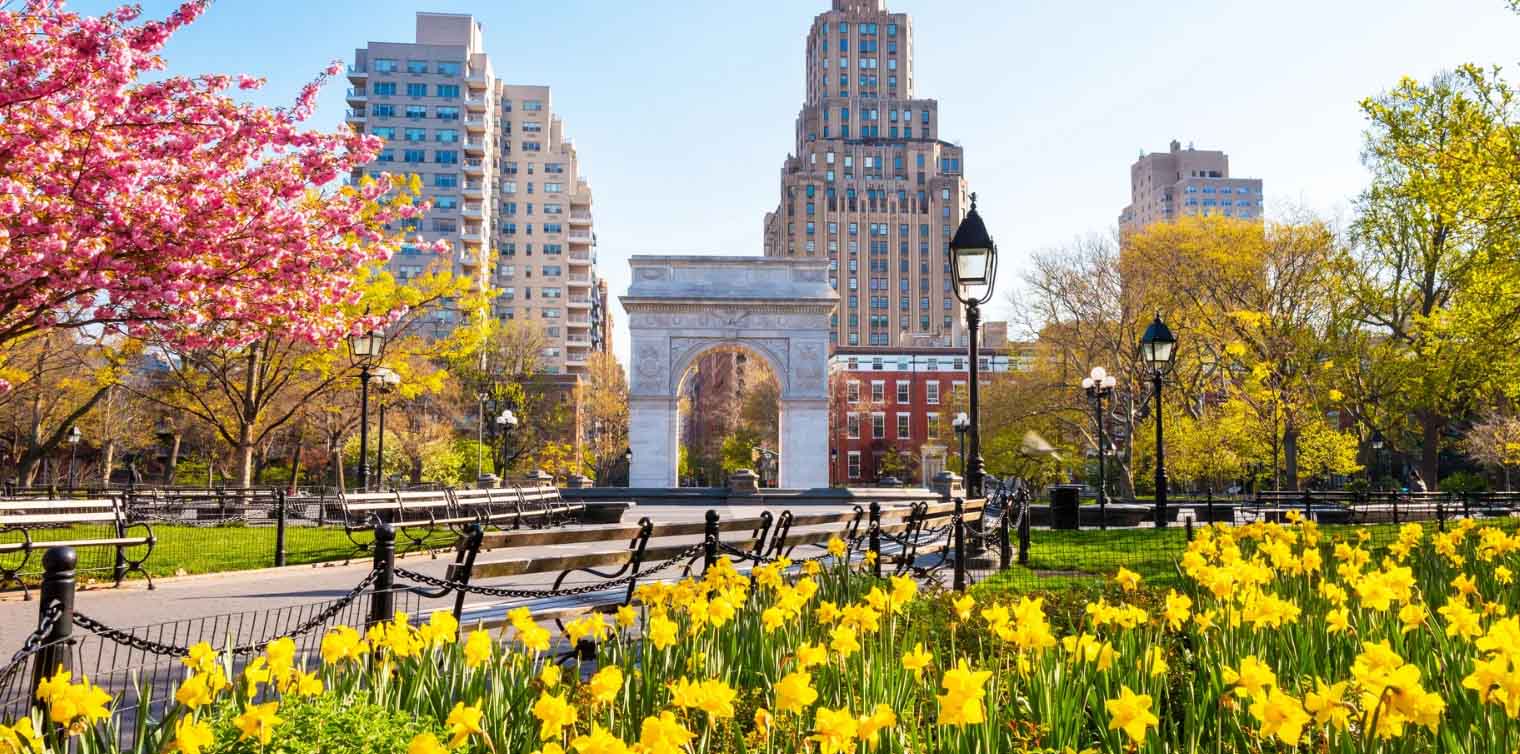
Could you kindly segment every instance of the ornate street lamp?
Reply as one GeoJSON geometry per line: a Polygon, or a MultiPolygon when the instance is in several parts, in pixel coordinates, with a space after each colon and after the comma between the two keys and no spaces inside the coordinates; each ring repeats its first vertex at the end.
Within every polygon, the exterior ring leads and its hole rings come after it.
{"type": "Polygon", "coordinates": [[[1140,341],[1140,360],[1150,371],[1153,384],[1153,406],[1156,420],[1155,515],[1155,525],[1159,528],[1166,527],[1167,484],[1165,470],[1163,431],[1162,393],[1163,379],[1173,366],[1177,339],[1162,320],[1159,311],[1154,320],[1147,328],[1140,341]]]}
{"type": "Polygon", "coordinates": [[[373,362],[382,352],[384,336],[377,331],[349,335],[349,343],[353,356],[360,361],[361,408],[360,441],[357,487],[360,491],[368,490],[368,405],[369,381],[373,375],[371,369],[373,362]]]}
{"type": "Polygon", "coordinates": [[[82,438],[82,433],[77,425],[72,425],[66,437],[66,441],[70,446],[70,455],[67,473],[68,487],[73,490],[75,484],[75,461],[78,445],[82,438]]]}
{"type": "Polygon", "coordinates": [[[509,407],[504,409],[495,419],[498,434],[501,438],[500,459],[498,466],[499,475],[502,479],[506,479],[506,469],[509,457],[509,446],[511,433],[516,430],[520,422],[516,414],[509,407]]]}
{"type": "Polygon", "coordinates": [[[624,457],[628,471],[628,479],[627,486],[631,488],[631,466],[633,455],[631,448],[628,448],[625,452],[624,457]]]}
{"type": "Polygon", "coordinates": [[[1368,489],[1373,489],[1375,485],[1379,484],[1381,480],[1379,474],[1382,464],[1382,459],[1385,442],[1384,438],[1380,431],[1374,430],[1370,443],[1373,454],[1373,460],[1371,472],[1372,479],[1368,489]]]}
{"type": "Polygon", "coordinates": [[[997,263],[997,250],[977,209],[976,196],[973,192],[969,212],[957,229],[949,245],[954,295],[965,306],[969,339],[969,456],[962,455],[966,462],[965,477],[968,497],[982,497],[983,460],[981,454],[979,431],[979,354],[980,306],[992,299],[997,263]],[[974,295],[968,288],[982,288],[980,295],[974,295]]]}
{"type": "Polygon", "coordinates": [[[1104,417],[1103,401],[1112,397],[1116,381],[1115,377],[1107,373],[1105,368],[1099,366],[1092,369],[1089,376],[1083,379],[1081,384],[1094,409],[1097,427],[1098,484],[1098,502],[1100,510],[1100,529],[1106,529],[1106,504],[1107,500],[1105,448],[1107,444],[1104,417]]]}
{"type": "Polygon", "coordinates": [[[959,412],[952,421],[952,426],[959,442],[959,452],[961,463],[961,471],[962,481],[964,482],[967,465],[966,462],[965,450],[966,434],[970,427],[970,421],[966,412],[959,412]]]}
{"type": "Polygon", "coordinates": [[[382,491],[385,485],[384,445],[385,439],[385,422],[387,402],[384,396],[388,396],[401,381],[400,375],[393,370],[383,366],[373,370],[372,377],[377,381],[377,391],[381,396],[378,400],[378,428],[376,461],[375,467],[382,491]]]}

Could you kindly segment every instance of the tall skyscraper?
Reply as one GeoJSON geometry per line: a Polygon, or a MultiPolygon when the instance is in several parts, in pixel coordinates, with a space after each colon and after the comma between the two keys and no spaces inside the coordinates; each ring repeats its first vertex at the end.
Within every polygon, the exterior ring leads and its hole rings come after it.
{"type": "Polygon", "coordinates": [[[816,17],[808,36],[806,58],[806,100],[796,121],[796,147],[782,167],[780,204],[764,219],[765,255],[830,258],[833,283],[841,297],[832,341],[839,346],[960,346],[966,341],[962,311],[952,294],[947,252],[949,241],[969,205],[961,147],[940,139],[937,101],[914,98],[912,24],[907,14],[887,12],[883,0],[833,0],[832,9],[816,17]]]}
{"type": "Polygon", "coordinates": [[[1173,139],[1168,152],[1144,154],[1131,166],[1131,204],[1122,211],[1119,220],[1121,231],[1133,231],[1155,222],[1187,215],[1215,215],[1260,220],[1264,210],[1261,179],[1230,178],[1228,157],[1223,151],[1184,149],[1173,139]]]}
{"type": "MultiPolygon", "coordinates": [[[[433,208],[415,226],[424,238],[450,241],[452,272],[499,291],[492,313],[499,318],[527,320],[541,327],[549,342],[541,358],[545,372],[583,374],[590,353],[603,347],[598,338],[610,329],[598,326],[599,302],[590,186],[580,172],[577,155],[553,111],[549,87],[510,85],[497,77],[484,46],[481,25],[469,15],[417,12],[415,43],[372,42],[356,50],[350,78],[348,123],[386,141],[378,160],[362,172],[419,173],[433,208]]],[[[390,261],[390,270],[402,280],[420,274],[434,259],[408,247],[390,261]]],[[[442,330],[458,322],[456,313],[443,310],[435,323],[442,330]]]]}

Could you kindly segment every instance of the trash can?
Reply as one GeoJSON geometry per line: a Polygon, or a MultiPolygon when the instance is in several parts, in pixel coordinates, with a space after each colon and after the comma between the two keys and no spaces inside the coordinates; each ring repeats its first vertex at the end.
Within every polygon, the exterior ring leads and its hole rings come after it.
{"type": "Polygon", "coordinates": [[[1051,488],[1051,518],[1052,528],[1058,530],[1077,530],[1079,526],[1079,501],[1080,493],[1083,487],[1079,485],[1056,485],[1051,488]]]}

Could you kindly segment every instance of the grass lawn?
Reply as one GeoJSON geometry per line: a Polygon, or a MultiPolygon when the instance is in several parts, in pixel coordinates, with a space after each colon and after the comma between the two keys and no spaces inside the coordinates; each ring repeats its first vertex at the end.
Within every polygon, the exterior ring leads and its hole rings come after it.
{"type": "MultiPolygon", "coordinates": [[[[245,526],[241,525],[198,527],[158,523],[152,527],[158,542],[144,566],[153,577],[235,571],[273,567],[276,530],[273,526],[245,526]]],[[[354,558],[361,561],[373,557],[370,552],[360,552],[338,527],[290,526],[286,531],[286,565],[298,565],[354,558]]],[[[81,578],[108,581],[115,558],[115,547],[91,547],[78,549],[81,578]]],[[[96,525],[31,531],[33,542],[45,549],[45,541],[107,538],[115,535],[111,530],[96,525]]],[[[41,573],[41,550],[33,552],[23,575],[31,585],[41,573]]],[[[457,536],[445,529],[425,541],[431,547],[451,547],[457,536]]],[[[417,547],[411,540],[401,536],[397,550],[410,551],[417,547]]],[[[11,566],[19,560],[19,555],[0,556],[0,563],[11,566]]],[[[17,533],[0,535],[2,542],[22,541],[17,533]]],[[[144,547],[127,548],[129,557],[140,557],[144,547]]],[[[367,532],[354,535],[360,542],[369,542],[371,537],[367,532]]],[[[143,531],[135,527],[128,534],[133,537],[143,531]]],[[[141,578],[141,574],[133,573],[128,578],[141,578]]]]}
{"type": "Polygon", "coordinates": [[[1186,544],[1185,531],[1178,526],[1163,530],[1132,528],[1125,529],[1062,531],[1036,529],[1031,532],[1028,566],[1015,565],[980,582],[980,588],[997,591],[1020,591],[1062,589],[1098,584],[1110,577],[1122,566],[1140,574],[1146,583],[1156,586],[1177,585],[1179,577],[1175,564],[1186,544]]]}

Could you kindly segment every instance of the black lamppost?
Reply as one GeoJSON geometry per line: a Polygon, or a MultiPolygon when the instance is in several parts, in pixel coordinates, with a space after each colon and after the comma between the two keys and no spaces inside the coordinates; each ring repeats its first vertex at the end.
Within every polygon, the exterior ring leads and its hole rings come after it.
{"type": "Polygon", "coordinates": [[[1098,502],[1100,510],[1100,529],[1106,529],[1106,504],[1107,500],[1106,481],[1106,436],[1103,401],[1112,397],[1116,381],[1115,377],[1107,373],[1105,368],[1099,366],[1092,369],[1089,376],[1083,379],[1081,384],[1093,407],[1097,428],[1098,488],[1098,502]]]}
{"type": "Polygon", "coordinates": [[[631,474],[632,468],[631,466],[633,454],[631,448],[629,448],[625,451],[624,458],[627,466],[628,476],[627,486],[631,489],[631,474]]]}
{"type": "Polygon", "coordinates": [[[837,468],[838,449],[836,445],[830,449],[830,478],[831,484],[837,483],[838,479],[843,475],[838,475],[837,468]]]}
{"type": "Polygon", "coordinates": [[[372,376],[377,382],[377,392],[381,395],[378,399],[378,423],[376,465],[376,472],[382,491],[385,485],[385,460],[384,453],[385,431],[385,422],[387,403],[386,398],[400,382],[400,375],[386,367],[380,367],[372,371],[372,376]]]}
{"type": "Polygon", "coordinates": [[[373,375],[371,368],[374,359],[378,357],[383,347],[383,335],[376,331],[351,335],[349,341],[353,355],[360,360],[361,412],[359,461],[358,466],[357,489],[364,491],[368,489],[368,406],[369,382],[373,375]]]}
{"type": "Polygon", "coordinates": [[[1147,328],[1140,342],[1140,361],[1150,369],[1153,386],[1153,404],[1156,428],[1155,509],[1155,525],[1159,528],[1166,527],[1167,484],[1165,470],[1163,431],[1162,388],[1164,376],[1170,371],[1175,353],[1176,338],[1162,320],[1158,312],[1153,322],[1147,328]]]}
{"type": "Polygon", "coordinates": [[[176,461],[174,450],[175,429],[165,417],[160,417],[154,428],[154,433],[157,439],[163,444],[165,465],[164,472],[164,486],[173,486],[176,461]]]}
{"type": "Polygon", "coordinates": [[[959,442],[959,452],[961,463],[961,475],[964,483],[967,466],[965,452],[966,434],[970,426],[970,421],[966,412],[961,412],[956,415],[952,421],[952,426],[959,442]]]}
{"type": "Polygon", "coordinates": [[[77,425],[72,425],[66,437],[66,441],[71,446],[70,455],[67,473],[68,488],[73,489],[75,485],[75,462],[78,445],[82,438],[82,433],[77,425]]]}
{"type": "Polygon", "coordinates": [[[972,193],[970,211],[957,229],[949,245],[954,295],[965,306],[969,339],[969,456],[963,456],[966,460],[965,478],[968,497],[981,498],[982,492],[983,460],[981,454],[979,431],[979,354],[980,306],[991,300],[996,274],[997,250],[976,208],[976,194],[972,193]],[[981,296],[973,295],[966,289],[976,287],[982,288],[981,296]]]}
{"type": "Polygon", "coordinates": [[[1375,485],[1379,484],[1381,480],[1378,474],[1381,468],[1382,456],[1385,445],[1385,441],[1380,431],[1374,430],[1370,443],[1373,454],[1371,474],[1372,479],[1368,489],[1376,489],[1375,485]]]}

